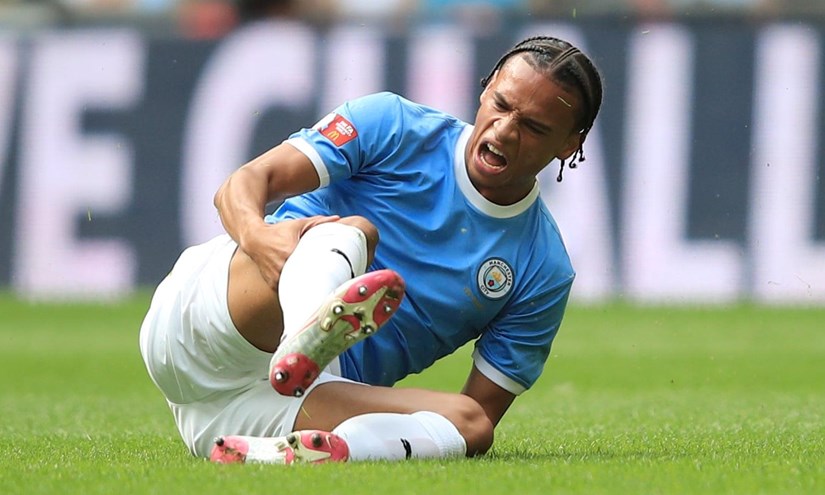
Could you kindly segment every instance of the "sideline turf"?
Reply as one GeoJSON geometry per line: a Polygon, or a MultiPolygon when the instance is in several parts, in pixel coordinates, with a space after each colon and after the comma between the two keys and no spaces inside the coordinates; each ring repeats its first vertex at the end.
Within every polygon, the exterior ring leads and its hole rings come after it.
{"type": "MultiPolygon", "coordinates": [[[[625,305],[571,308],[554,348],[546,372],[537,385],[518,400],[499,427],[494,451],[482,459],[311,466],[216,466],[190,457],[180,442],[165,404],[145,373],[137,349],[137,330],[149,296],[145,294],[111,305],[31,305],[0,295],[0,485],[3,493],[197,493],[391,494],[409,493],[825,493],[825,309],[772,309],[744,306],[722,309],[635,308],[625,305]]],[[[470,366],[468,347],[421,375],[409,378],[403,385],[458,390],[470,366]]]]}

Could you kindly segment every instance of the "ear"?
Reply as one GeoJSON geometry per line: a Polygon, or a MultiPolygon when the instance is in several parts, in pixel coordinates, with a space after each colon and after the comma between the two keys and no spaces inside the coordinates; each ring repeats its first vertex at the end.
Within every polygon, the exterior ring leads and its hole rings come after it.
{"type": "Polygon", "coordinates": [[[572,132],[564,144],[562,150],[555,157],[561,160],[565,160],[569,158],[581,145],[583,136],[581,132],[572,132]]]}

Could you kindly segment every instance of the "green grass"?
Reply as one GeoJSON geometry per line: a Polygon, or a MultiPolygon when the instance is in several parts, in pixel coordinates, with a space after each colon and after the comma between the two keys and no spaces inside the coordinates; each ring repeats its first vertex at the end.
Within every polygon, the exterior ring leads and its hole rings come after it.
{"type": "MultiPolygon", "coordinates": [[[[190,457],[179,439],[163,400],[146,375],[137,350],[137,330],[148,300],[145,294],[114,305],[31,305],[0,295],[0,490],[4,493],[245,493],[365,493],[658,493],[825,493],[825,309],[772,309],[744,306],[722,309],[636,308],[624,305],[571,308],[541,381],[516,402],[499,427],[494,451],[480,459],[306,466],[218,466],[190,457]]],[[[470,368],[469,349],[465,348],[421,375],[411,377],[403,384],[457,391],[470,368]]]]}

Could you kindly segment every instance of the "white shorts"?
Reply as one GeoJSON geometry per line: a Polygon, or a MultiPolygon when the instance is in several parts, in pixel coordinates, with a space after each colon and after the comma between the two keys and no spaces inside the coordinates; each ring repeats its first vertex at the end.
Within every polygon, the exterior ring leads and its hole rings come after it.
{"type": "MultiPolygon", "coordinates": [[[[281,396],[273,390],[268,379],[268,369],[272,354],[259,350],[239,334],[228,313],[227,294],[229,262],[238,245],[227,235],[222,235],[203,244],[188,248],[183,252],[170,273],[157,288],[140,330],[140,350],[151,378],[166,398],[184,442],[193,454],[202,457],[209,456],[215,436],[223,435],[281,436],[291,432],[304,399],[281,396]]],[[[321,383],[332,381],[349,381],[324,371],[309,390],[321,383]]]]}

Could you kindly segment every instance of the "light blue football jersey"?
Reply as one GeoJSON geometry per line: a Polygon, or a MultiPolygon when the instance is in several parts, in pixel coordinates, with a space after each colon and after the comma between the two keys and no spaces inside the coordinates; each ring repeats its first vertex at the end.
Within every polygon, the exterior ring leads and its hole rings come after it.
{"type": "Polygon", "coordinates": [[[299,131],[286,140],[309,157],[321,177],[320,189],[288,200],[266,219],[270,222],[319,214],[361,215],[378,227],[381,241],[369,270],[391,268],[405,279],[408,291],[396,314],[379,332],[349,349],[340,358],[343,377],[375,385],[391,385],[411,373],[418,373],[468,342],[475,339],[474,363],[487,378],[516,395],[533,385],[541,373],[562,319],[575,274],[555,222],[540,197],[538,185],[519,203],[503,207],[487,201],[471,184],[465,166],[464,151],[473,126],[441,112],[413,103],[391,93],[381,93],[346,102],[312,128],[299,131]]]}

